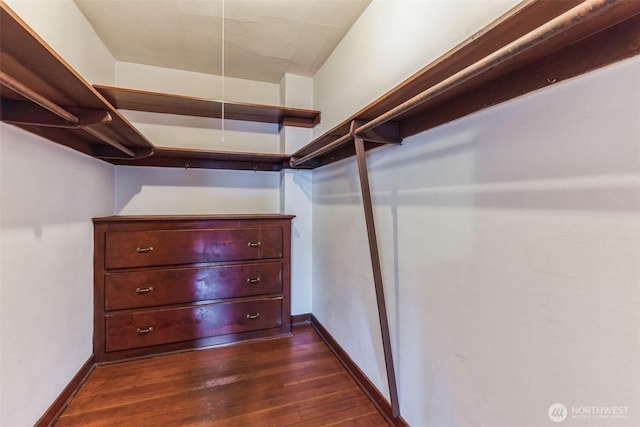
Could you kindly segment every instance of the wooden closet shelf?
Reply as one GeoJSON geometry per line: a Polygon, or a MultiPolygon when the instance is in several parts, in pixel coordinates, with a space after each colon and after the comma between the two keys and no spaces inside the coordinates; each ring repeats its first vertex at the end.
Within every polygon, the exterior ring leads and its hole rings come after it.
{"type": "MultiPolygon", "coordinates": [[[[301,149],[292,156],[276,154],[223,152],[167,148],[156,149],[116,108],[207,117],[221,117],[221,101],[103,86],[92,87],[55,52],[6,5],[0,1],[0,119],[58,143],[111,163],[127,165],[276,171],[290,167],[313,169],[356,154],[351,134],[360,127],[422,94],[579,5],[593,5],[602,11],[562,28],[543,40],[538,40],[522,52],[442,91],[395,116],[382,126],[359,135],[364,138],[365,149],[398,142],[405,138],[527,93],[636,55],[640,54],[640,1],[590,1],[569,0],[565,1],[526,1],[517,7],[301,149]]],[[[313,128],[320,120],[319,111],[225,102],[225,118],[313,128]]]]}
{"type": "Polygon", "coordinates": [[[129,158],[139,158],[152,155],[154,145],[139,132],[106,100],[30,28],[5,4],[5,3],[0,3],[0,119],[55,142],[92,156],[107,155],[129,158]]]}
{"type": "MultiPolygon", "coordinates": [[[[193,97],[123,88],[94,85],[95,89],[103,95],[111,104],[120,109],[203,117],[222,118],[222,101],[193,97]]],[[[312,128],[320,122],[320,111],[285,107],[224,101],[225,119],[278,124],[282,126],[291,126],[307,128],[312,128]]]]}
{"type": "MultiPolygon", "coordinates": [[[[460,83],[449,88],[395,117],[389,122],[398,127],[402,139],[536,90],[636,55],[640,54],[640,1],[612,1],[602,2],[602,11],[574,25],[564,27],[547,38],[529,46],[523,52],[460,83]]],[[[523,3],[484,29],[439,58],[391,90],[293,154],[292,161],[297,166],[311,167],[306,163],[315,161],[318,167],[356,155],[351,135],[353,122],[366,123],[373,120],[451,77],[518,39],[530,33],[578,5],[588,3],[577,0],[561,1],[532,1],[523,3]]],[[[367,149],[382,146],[380,142],[362,135],[367,149]]]]}
{"type": "Polygon", "coordinates": [[[180,149],[165,147],[157,147],[153,156],[139,159],[104,159],[113,164],[122,165],[191,168],[244,170],[263,171],[278,171],[289,167],[290,156],[285,154],[217,151],[213,151],[190,149],[180,149]]]}

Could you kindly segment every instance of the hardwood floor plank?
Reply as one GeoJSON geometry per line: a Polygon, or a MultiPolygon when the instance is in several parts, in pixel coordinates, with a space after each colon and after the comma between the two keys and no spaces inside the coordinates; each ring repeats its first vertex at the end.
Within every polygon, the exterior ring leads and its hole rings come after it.
{"type": "Polygon", "coordinates": [[[335,371],[337,362],[330,360],[311,361],[296,360],[288,366],[281,363],[256,365],[253,370],[229,370],[220,372],[216,375],[215,369],[209,370],[204,370],[194,366],[192,372],[187,371],[182,375],[168,375],[161,380],[144,381],[138,376],[131,377],[130,381],[134,381],[138,385],[134,388],[126,388],[120,387],[112,389],[107,386],[102,390],[94,389],[86,393],[82,390],[68,408],[68,413],[82,412],[84,407],[88,404],[94,409],[120,405],[123,401],[129,403],[145,399],[151,396],[156,399],[160,397],[173,395],[188,390],[194,391],[205,388],[218,387],[222,393],[226,388],[240,386],[260,380],[270,380],[274,383],[279,376],[286,379],[304,377],[308,380],[315,376],[322,375],[335,371]]]}
{"type": "Polygon", "coordinates": [[[327,424],[315,424],[320,425],[336,427],[348,427],[359,426],[368,427],[389,426],[380,415],[378,412],[373,412],[365,416],[360,416],[352,418],[347,418],[337,421],[332,422],[327,424]]]}
{"type": "Polygon", "coordinates": [[[355,389],[350,393],[338,393],[331,395],[327,395],[315,402],[308,402],[308,404],[300,408],[300,415],[303,421],[317,421],[326,423],[328,421],[336,418],[336,414],[343,412],[348,411],[350,416],[357,415],[365,415],[376,411],[366,402],[362,401],[359,389],[355,389]]]}
{"type": "Polygon", "coordinates": [[[58,420],[56,427],[130,425],[145,426],[321,426],[334,424],[375,426],[387,425],[382,417],[309,324],[296,327],[292,337],[246,343],[223,347],[165,355],[97,367],[58,420]]]}
{"type": "MultiPolygon", "coordinates": [[[[353,388],[345,390],[315,397],[302,401],[297,401],[281,406],[239,415],[232,418],[220,420],[209,425],[216,426],[223,426],[236,427],[254,425],[258,425],[266,420],[278,426],[297,426],[309,421],[322,415],[332,417],[336,412],[336,404],[339,402],[349,402],[356,405],[362,403],[362,395],[360,389],[353,388]],[[308,407],[313,407],[312,411],[307,410],[308,407]]],[[[367,413],[373,408],[369,405],[367,413]]]]}

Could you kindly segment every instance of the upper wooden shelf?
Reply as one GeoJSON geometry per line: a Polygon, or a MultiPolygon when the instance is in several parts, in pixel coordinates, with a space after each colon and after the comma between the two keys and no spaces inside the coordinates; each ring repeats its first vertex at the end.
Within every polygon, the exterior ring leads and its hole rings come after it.
{"type": "MultiPolygon", "coordinates": [[[[613,1],[606,2],[604,10],[573,25],[566,25],[544,40],[531,44],[526,50],[493,67],[489,67],[456,86],[451,86],[423,103],[415,105],[378,129],[387,133],[388,138],[377,138],[377,134],[363,136],[367,150],[388,143],[397,143],[403,139],[486,108],[640,53],[640,1],[613,1]]],[[[322,166],[355,155],[354,146],[349,136],[355,123],[356,128],[373,120],[404,103],[411,104],[411,100],[458,73],[474,65],[518,39],[526,36],[573,8],[587,3],[579,0],[560,1],[526,1],[484,29],[439,58],[376,100],[308,144],[292,155],[292,162],[310,168],[322,166]],[[306,158],[305,163],[297,163],[306,158]]]]}
{"type": "Polygon", "coordinates": [[[167,167],[217,169],[249,170],[256,171],[279,171],[285,168],[289,168],[290,155],[284,154],[241,152],[215,151],[192,149],[182,149],[166,147],[156,147],[153,156],[139,159],[109,159],[110,163],[118,165],[167,167]]]}
{"type": "MultiPolygon", "coordinates": [[[[94,87],[113,105],[119,109],[193,116],[222,118],[222,101],[200,98],[130,89],[95,85],[94,87]]],[[[312,128],[320,122],[320,111],[285,107],[224,101],[224,111],[225,119],[278,124],[282,126],[291,126],[307,128],[312,128]]]]}
{"type": "Polygon", "coordinates": [[[30,28],[4,3],[0,1],[0,119],[58,143],[95,157],[141,158],[152,154],[154,146],[143,135],[30,28]]]}

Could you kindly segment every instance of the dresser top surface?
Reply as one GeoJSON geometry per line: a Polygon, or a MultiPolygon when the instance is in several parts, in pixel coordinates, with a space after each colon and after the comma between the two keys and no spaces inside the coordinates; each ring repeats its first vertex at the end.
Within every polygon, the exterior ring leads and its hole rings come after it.
{"type": "Polygon", "coordinates": [[[230,220],[234,221],[243,220],[288,220],[293,219],[296,215],[282,214],[212,214],[208,215],[122,215],[92,218],[94,223],[133,222],[169,221],[191,221],[224,220],[230,220]]]}

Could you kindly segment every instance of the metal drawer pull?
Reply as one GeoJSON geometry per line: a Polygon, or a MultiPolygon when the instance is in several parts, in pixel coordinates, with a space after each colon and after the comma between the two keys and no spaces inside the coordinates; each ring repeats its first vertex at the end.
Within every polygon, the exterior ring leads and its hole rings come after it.
{"type": "Polygon", "coordinates": [[[138,335],[146,335],[150,333],[154,330],[153,326],[151,326],[145,329],[139,328],[138,327],[136,331],[138,335]]]}
{"type": "Polygon", "coordinates": [[[257,313],[253,315],[252,314],[248,314],[247,313],[246,318],[250,320],[255,320],[259,318],[260,317],[260,313],[257,313]]]}
{"type": "Polygon", "coordinates": [[[258,278],[249,278],[247,279],[247,283],[256,284],[254,283],[259,283],[260,281],[260,277],[256,277],[258,278]]]}
{"type": "Polygon", "coordinates": [[[249,242],[248,245],[249,247],[253,247],[253,248],[262,246],[260,241],[257,242],[249,242]]]}
{"type": "Polygon", "coordinates": [[[139,287],[135,289],[135,292],[138,294],[145,294],[149,293],[154,290],[153,286],[149,286],[151,287],[143,288],[139,288],[139,287]]]}
{"type": "Polygon", "coordinates": [[[155,249],[151,246],[149,247],[144,247],[142,248],[138,247],[137,250],[138,253],[148,253],[153,251],[155,249]]]}

